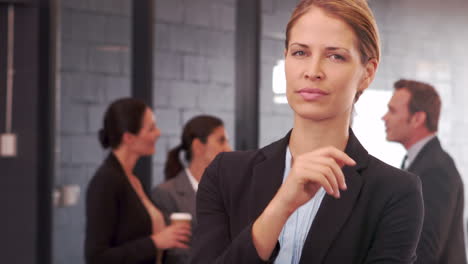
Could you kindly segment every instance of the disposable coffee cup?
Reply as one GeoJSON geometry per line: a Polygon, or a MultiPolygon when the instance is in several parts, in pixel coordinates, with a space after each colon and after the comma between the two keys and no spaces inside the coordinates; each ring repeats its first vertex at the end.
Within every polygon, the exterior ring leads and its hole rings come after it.
{"type": "Polygon", "coordinates": [[[192,215],[189,213],[182,213],[178,212],[180,213],[173,213],[170,215],[170,219],[172,224],[186,224],[191,225],[192,215]]]}

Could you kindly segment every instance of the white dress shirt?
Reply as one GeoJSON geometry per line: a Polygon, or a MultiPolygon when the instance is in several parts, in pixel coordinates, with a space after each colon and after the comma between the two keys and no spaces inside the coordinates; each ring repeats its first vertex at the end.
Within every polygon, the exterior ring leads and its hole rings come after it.
{"type": "Polygon", "coordinates": [[[185,168],[185,171],[192,186],[195,192],[196,193],[198,189],[198,185],[199,183],[192,174],[189,169],[190,168],[185,168]]]}
{"type": "Polygon", "coordinates": [[[429,141],[436,136],[436,134],[432,134],[420,140],[414,144],[408,149],[407,154],[407,158],[404,164],[404,169],[410,168],[409,167],[416,157],[421,150],[428,142],[429,141]]]}

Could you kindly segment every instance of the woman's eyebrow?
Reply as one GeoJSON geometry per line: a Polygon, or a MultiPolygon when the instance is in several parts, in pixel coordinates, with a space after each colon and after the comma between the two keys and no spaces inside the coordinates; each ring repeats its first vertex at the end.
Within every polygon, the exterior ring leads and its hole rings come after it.
{"type": "MultiPolygon", "coordinates": [[[[348,53],[350,53],[350,52],[347,48],[341,47],[329,46],[331,47],[326,47],[325,50],[330,51],[342,50],[348,53]]],[[[304,48],[309,48],[309,46],[305,44],[296,42],[292,43],[291,42],[290,47],[291,47],[296,45],[304,48]]]]}
{"type": "Polygon", "coordinates": [[[327,47],[325,48],[327,51],[331,51],[342,50],[348,53],[349,53],[349,50],[345,48],[341,47],[327,47]]]}
{"type": "Polygon", "coordinates": [[[293,43],[292,44],[291,42],[290,47],[296,45],[306,48],[308,48],[308,45],[300,43],[295,42],[293,43]]]}

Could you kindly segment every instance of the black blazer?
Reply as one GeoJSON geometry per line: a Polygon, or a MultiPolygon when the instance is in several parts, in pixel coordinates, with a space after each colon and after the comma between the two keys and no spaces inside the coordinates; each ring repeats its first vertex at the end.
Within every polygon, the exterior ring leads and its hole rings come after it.
{"type": "MultiPolygon", "coordinates": [[[[345,152],[358,163],[355,167],[343,167],[348,189],[341,193],[341,199],[336,199],[326,194],[304,244],[300,263],[327,263],[331,264],[346,263],[414,263],[416,256],[415,252],[423,221],[423,203],[420,182],[417,176],[397,169],[384,163],[369,155],[351,131],[345,152]]],[[[198,227],[194,233],[192,263],[202,264],[211,263],[263,263],[259,257],[253,244],[251,233],[252,224],[261,213],[273,197],[282,183],[284,169],[286,148],[290,140],[288,136],[262,149],[254,151],[223,153],[219,155],[206,170],[197,193],[197,211],[198,227]]],[[[280,248],[278,243],[269,262],[273,262],[280,248]]]]}
{"type": "MultiPolygon", "coordinates": [[[[158,185],[152,192],[152,198],[155,205],[161,210],[164,215],[166,223],[170,225],[170,220],[169,218],[172,213],[179,212],[186,212],[192,214],[192,230],[196,227],[195,208],[195,202],[196,194],[184,169],[178,173],[176,177],[158,185]]],[[[165,255],[163,261],[164,264],[183,264],[188,263],[189,253],[190,255],[190,249],[173,248],[165,251],[165,255]]]]}
{"type": "Polygon", "coordinates": [[[424,198],[425,217],[420,242],[417,249],[418,257],[417,263],[424,264],[466,264],[466,258],[464,238],[463,223],[464,194],[462,181],[454,162],[450,156],[443,150],[437,137],[435,137],[428,142],[420,151],[407,170],[418,175],[421,179],[424,198]]]}
{"type": "Polygon", "coordinates": [[[157,250],[150,237],[152,233],[152,226],[149,214],[131,185],[124,171],[116,157],[111,153],[97,171],[91,181],[88,187],[86,199],[86,228],[85,251],[86,263],[91,264],[123,263],[130,264],[154,264],[156,261],[156,254],[157,250]]]}

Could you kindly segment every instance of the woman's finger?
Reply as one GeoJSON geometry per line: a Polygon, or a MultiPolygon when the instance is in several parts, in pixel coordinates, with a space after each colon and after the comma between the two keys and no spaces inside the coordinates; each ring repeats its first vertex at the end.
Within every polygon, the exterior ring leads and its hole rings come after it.
{"type": "Polygon", "coordinates": [[[346,181],[340,165],[336,162],[336,160],[330,157],[325,157],[327,158],[324,158],[322,162],[323,162],[325,166],[329,167],[332,171],[331,175],[333,175],[336,180],[338,184],[338,187],[342,190],[346,190],[347,186],[346,185],[346,181]]]}
{"type": "Polygon", "coordinates": [[[312,176],[307,178],[312,181],[317,177],[325,177],[327,181],[330,185],[333,190],[333,196],[339,198],[340,194],[340,188],[339,183],[334,171],[331,167],[334,164],[336,167],[337,165],[332,158],[324,157],[320,157],[316,159],[315,163],[308,163],[303,165],[304,169],[304,174],[312,176]]]}
{"type": "Polygon", "coordinates": [[[317,171],[319,171],[322,177],[324,177],[331,186],[333,189],[333,196],[335,196],[337,198],[341,197],[340,196],[340,192],[337,179],[332,169],[327,165],[317,165],[317,171]]]}
{"type": "Polygon", "coordinates": [[[338,182],[338,184],[341,190],[345,190],[347,189],[346,180],[344,174],[340,165],[334,162],[330,164],[330,168],[332,169],[334,175],[335,175],[338,182]]]}
{"type": "Polygon", "coordinates": [[[174,246],[172,247],[179,248],[183,248],[185,249],[190,247],[186,244],[181,242],[176,241],[175,243],[174,241],[174,246]]]}
{"type": "Polygon", "coordinates": [[[175,234],[186,235],[191,235],[191,230],[187,229],[178,229],[180,230],[175,230],[174,232],[175,234]]]}
{"type": "Polygon", "coordinates": [[[338,148],[332,147],[328,147],[323,149],[325,155],[329,156],[335,159],[336,162],[341,165],[340,167],[344,166],[345,165],[352,166],[356,165],[356,162],[344,152],[337,149],[338,148]]]}
{"type": "Polygon", "coordinates": [[[314,184],[318,184],[323,187],[326,192],[330,195],[334,196],[337,194],[336,193],[332,185],[326,176],[320,173],[319,174],[316,170],[313,172],[307,172],[303,174],[306,180],[311,183],[314,184]]]}
{"type": "Polygon", "coordinates": [[[190,237],[186,235],[178,235],[176,238],[177,242],[178,241],[188,242],[190,239],[190,237]]]}
{"type": "MultiPolygon", "coordinates": [[[[304,163],[304,161],[308,164],[315,164],[317,163],[330,167],[333,172],[332,173],[335,177],[337,182],[340,189],[345,190],[347,189],[345,178],[341,168],[340,161],[334,158],[333,155],[334,151],[332,149],[331,151],[332,155],[325,156],[317,155],[308,155],[304,157],[306,159],[301,159],[304,163]]],[[[346,154],[336,149],[337,153],[341,153],[347,156],[346,154]]]]}

